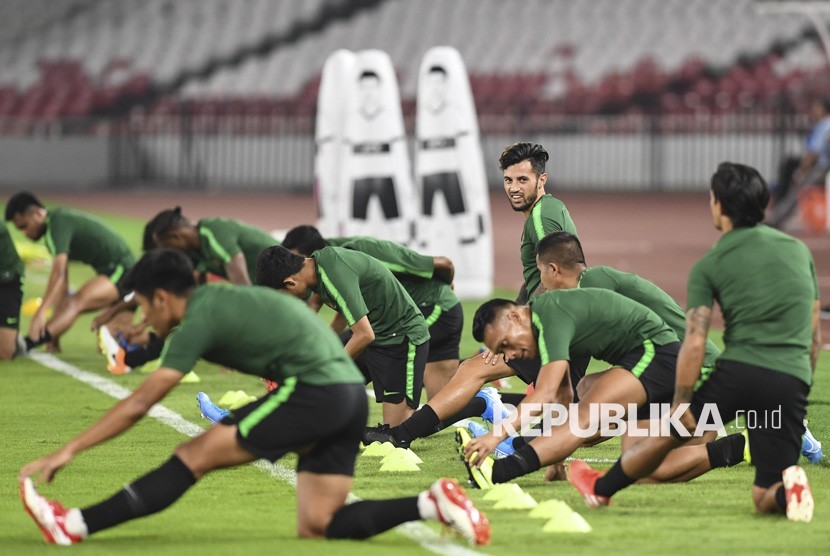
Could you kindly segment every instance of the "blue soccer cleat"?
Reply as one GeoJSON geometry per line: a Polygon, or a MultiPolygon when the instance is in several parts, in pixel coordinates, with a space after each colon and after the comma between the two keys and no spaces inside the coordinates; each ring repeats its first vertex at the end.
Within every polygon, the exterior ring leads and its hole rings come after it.
{"type": "Polygon", "coordinates": [[[823,457],[822,444],[816,440],[805,424],[805,431],[802,438],[802,443],[801,454],[805,457],[812,463],[817,464],[823,457]]]}
{"type": "MultiPolygon", "coordinates": [[[[500,459],[512,455],[515,451],[512,444],[513,438],[509,436],[508,438],[499,443],[492,453],[495,459],[500,459]]],[[[470,421],[467,426],[470,433],[473,438],[477,438],[486,434],[489,432],[485,427],[473,421],[470,421]]]]}
{"type": "Polygon", "coordinates": [[[494,387],[487,387],[481,389],[475,396],[481,398],[485,401],[486,405],[485,411],[480,416],[487,421],[493,422],[497,420],[501,421],[505,420],[509,417],[510,413],[504,405],[498,392],[494,387]]]}
{"type": "Polygon", "coordinates": [[[197,401],[202,416],[214,423],[221,421],[224,417],[228,415],[229,411],[221,408],[214,404],[206,393],[200,391],[197,395],[197,401]]]}

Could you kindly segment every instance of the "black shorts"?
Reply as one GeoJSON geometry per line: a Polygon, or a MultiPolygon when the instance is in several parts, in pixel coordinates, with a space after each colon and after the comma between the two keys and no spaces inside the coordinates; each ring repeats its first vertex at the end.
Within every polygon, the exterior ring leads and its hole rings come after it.
{"type": "Polygon", "coordinates": [[[0,328],[4,328],[18,330],[21,306],[22,302],[22,283],[19,279],[3,283],[0,283],[0,328]]]}
{"type": "MultiPolygon", "coordinates": [[[[370,344],[354,361],[368,383],[372,382],[376,401],[397,404],[405,400],[410,407],[418,409],[423,383],[423,376],[429,350],[429,342],[425,342],[417,346],[413,345],[405,336],[404,341],[399,345],[381,346],[370,344]]],[[[351,330],[346,330],[340,335],[344,346],[351,336],[351,330]]]]}
{"type": "Polygon", "coordinates": [[[618,361],[613,366],[627,369],[640,380],[647,394],[647,404],[656,403],[672,403],[674,395],[677,357],[681,343],[675,342],[660,346],[654,345],[649,339],[644,344],[626,354],[618,361]]]}
{"type": "Polygon", "coordinates": [[[806,415],[807,399],[810,388],[805,382],[785,373],[734,361],[719,360],[715,369],[695,393],[691,403],[691,410],[698,419],[706,404],[715,404],[724,425],[743,415],[746,419],[752,463],[756,467],[755,486],[766,488],[781,480],[782,471],[798,461],[805,427],[803,421],[806,415]]]}
{"type": "MultiPolygon", "coordinates": [[[[538,377],[539,372],[541,368],[541,359],[518,359],[510,360],[506,363],[515,372],[517,376],[527,384],[534,384],[538,377]]],[[[587,368],[591,360],[590,356],[579,356],[572,359],[569,363],[569,373],[574,396],[574,402],[578,402],[578,397],[576,393],[576,386],[581,379],[585,376],[587,368]]]]}
{"type": "Polygon", "coordinates": [[[446,311],[435,305],[419,306],[429,328],[430,338],[427,362],[433,362],[459,359],[459,349],[464,321],[463,306],[459,303],[446,311]]]}
{"type": "Polygon", "coordinates": [[[100,267],[95,269],[97,274],[105,276],[116,286],[118,293],[120,299],[129,294],[131,290],[125,287],[126,280],[125,280],[131,268],[121,264],[114,263],[105,267],[100,267]]]}
{"type": "Polygon", "coordinates": [[[297,470],[315,473],[353,476],[356,458],[368,416],[368,407],[364,386],[360,384],[337,384],[318,386],[306,384],[292,379],[286,379],[274,390],[258,400],[233,411],[222,420],[220,424],[237,426],[237,440],[242,447],[256,456],[275,462],[289,452],[296,452],[299,456],[297,470]]]}

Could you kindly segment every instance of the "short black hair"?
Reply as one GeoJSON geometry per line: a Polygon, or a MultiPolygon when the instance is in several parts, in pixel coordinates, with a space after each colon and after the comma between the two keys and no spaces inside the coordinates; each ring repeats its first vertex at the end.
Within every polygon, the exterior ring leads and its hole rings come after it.
{"type": "Polygon", "coordinates": [[[554,262],[563,267],[571,269],[580,265],[585,265],[585,257],[579,239],[574,235],[565,231],[557,231],[544,236],[537,244],[534,254],[544,262],[554,262]]]}
{"type": "Polygon", "coordinates": [[[289,277],[299,272],[302,268],[305,261],[304,257],[293,252],[282,245],[276,245],[262,250],[257,260],[256,267],[256,283],[260,285],[267,286],[276,289],[283,289],[285,286],[284,281],[289,277]]]}
{"type": "Polygon", "coordinates": [[[185,227],[190,223],[182,214],[181,206],[177,206],[173,209],[168,209],[160,212],[145,226],[144,238],[151,237],[154,241],[178,229],[185,227]]]}
{"type": "Polygon", "coordinates": [[[286,233],[281,245],[290,250],[296,250],[301,254],[305,256],[309,256],[314,252],[319,250],[329,245],[316,227],[309,225],[301,225],[293,228],[286,233]]]}
{"type": "Polygon", "coordinates": [[[152,250],[157,247],[153,233],[153,230],[150,224],[151,223],[147,223],[144,228],[142,242],[142,251],[147,252],[152,250]]]}
{"type": "Polygon", "coordinates": [[[148,298],[159,288],[178,296],[184,295],[196,286],[192,263],[187,256],[178,251],[167,249],[157,249],[145,253],[128,274],[125,279],[125,288],[134,291],[148,298]]]}
{"type": "Polygon", "coordinates": [[[527,142],[518,142],[505,148],[499,158],[499,162],[501,170],[505,170],[509,167],[519,163],[525,160],[529,160],[534,173],[538,176],[545,173],[546,163],[549,159],[547,151],[540,145],[527,142]]]}
{"type": "Polygon", "coordinates": [[[484,337],[484,331],[485,327],[493,322],[501,311],[505,309],[518,306],[514,302],[506,299],[499,298],[495,298],[484,303],[477,309],[473,318],[472,331],[474,339],[478,342],[482,342],[484,337]]]}
{"type": "Polygon", "coordinates": [[[711,190],[715,198],[721,205],[722,213],[731,219],[734,228],[753,227],[764,219],[766,208],[770,198],[769,190],[765,181],[756,169],[745,165],[723,161],[718,167],[711,180],[711,190]]]}
{"type": "Polygon", "coordinates": [[[25,192],[19,192],[12,196],[7,203],[5,209],[5,221],[12,221],[15,215],[25,213],[28,208],[32,206],[43,208],[43,205],[32,193],[23,191],[25,192]]]}

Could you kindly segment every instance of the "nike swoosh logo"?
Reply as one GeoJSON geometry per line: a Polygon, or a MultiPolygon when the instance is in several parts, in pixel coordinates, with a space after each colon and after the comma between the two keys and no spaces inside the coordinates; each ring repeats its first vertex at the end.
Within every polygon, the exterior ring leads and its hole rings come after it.
{"type": "Polygon", "coordinates": [[[393,391],[386,391],[384,390],[383,394],[386,395],[393,395],[398,394],[401,392],[393,391]]]}

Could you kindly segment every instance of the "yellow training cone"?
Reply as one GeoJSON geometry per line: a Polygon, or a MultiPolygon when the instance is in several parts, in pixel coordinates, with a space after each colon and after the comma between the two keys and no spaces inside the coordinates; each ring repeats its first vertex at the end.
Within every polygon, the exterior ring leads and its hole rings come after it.
{"type": "Polygon", "coordinates": [[[545,519],[552,519],[563,515],[567,515],[573,511],[567,503],[561,500],[555,499],[550,499],[539,503],[528,515],[530,518],[545,519]]]}
{"type": "Polygon", "coordinates": [[[529,509],[536,507],[537,503],[531,495],[525,492],[519,493],[511,493],[499,500],[494,506],[495,509],[510,509],[514,510],[529,509]]]}
{"type": "Polygon", "coordinates": [[[180,383],[198,383],[201,381],[197,374],[195,372],[191,371],[185,375],[184,376],[180,381],[180,383]]]}
{"type": "Polygon", "coordinates": [[[38,297],[26,300],[21,306],[21,313],[25,316],[32,316],[37,310],[40,306],[42,302],[42,298],[38,297]]]}
{"type": "Polygon", "coordinates": [[[396,460],[388,461],[382,464],[379,471],[386,472],[408,472],[421,471],[417,464],[397,458],[396,460]]]}
{"type": "Polygon", "coordinates": [[[383,457],[387,455],[395,449],[395,448],[391,443],[387,442],[382,443],[376,442],[372,442],[363,452],[363,456],[376,457],[383,457]]]}
{"type": "Polygon", "coordinates": [[[493,501],[498,501],[507,496],[512,495],[520,494],[524,493],[520,486],[514,483],[500,483],[493,486],[484,497],[484,500],[493,501]]]}
{"type": "Polygon", "coordinates": [[[404,461],[415,464],[423,463],[421,459],[416,454],[410,450],[402,448],[395,448],[382,458],[381,463],[386,463],[390,461],[404,461]]]}
{"type": "Polygon", "coordinates": [[[549,520],[543,528],[543,531],[549,533],[587,533],[592,531],[591,527],[581,515],[571,510],[569,514],[561,515],[549,520]]]}

